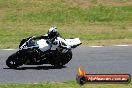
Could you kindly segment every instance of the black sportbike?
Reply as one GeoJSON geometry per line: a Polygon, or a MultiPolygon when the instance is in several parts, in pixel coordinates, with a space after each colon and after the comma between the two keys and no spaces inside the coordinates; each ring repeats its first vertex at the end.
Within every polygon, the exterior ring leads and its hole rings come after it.
{"type": "Polygon", "coordinates": [[[47,40],[42,39],[35,41],[32,39],[34,37],[28,37],[30,38],[22,39],[22,41],[20,43],[19,48],[17,52],[9,56],[7,60],[6,59],[6,64],[9,68],[14,69],[15,69],[23,65],[35,65],[50,64],[54,66],[63,66],[69,62],[72,58],[72,49],[73,49],[80,45],[81,44],[81,40],[80,42],[79,38],[64,39],[60,38],[61,40],[59,44],[56,48],[55,50],[50,50],[51,46],[51,44],[47,42],[47,40]],[[66,48],[67,45],[71,47],[70,48],[66,48]]]}

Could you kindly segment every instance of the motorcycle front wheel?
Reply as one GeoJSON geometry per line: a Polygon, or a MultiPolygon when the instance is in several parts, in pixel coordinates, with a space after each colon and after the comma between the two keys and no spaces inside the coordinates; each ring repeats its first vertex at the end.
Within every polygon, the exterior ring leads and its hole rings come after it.
{"type": "Polygon", "coordinates": [[[56,58],[52,59],[51,64],[52,65],[56,66],[57,67],[61,67],[68,63],[72,58],[72,51],[70,49],[67,53],[63,54],[64,53],[59,53],[56,58]]]}
{"type": "Polygon", "coordinates": [[[20,62],[18,57],[16,53],[15,53],[8,57],[7,61],[6,59],[6,64],[9,68],[14,69],[18,68],[20,66],[20,62]]]}

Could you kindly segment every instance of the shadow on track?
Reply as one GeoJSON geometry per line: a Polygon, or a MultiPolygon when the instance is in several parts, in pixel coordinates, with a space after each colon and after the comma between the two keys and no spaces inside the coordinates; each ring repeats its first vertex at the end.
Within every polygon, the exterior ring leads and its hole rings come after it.
{"type": "MultiPolygon", "coordinates": [[[[57,69],[68,68],[65,66],[58,67],[54,66],[38,66],[34,67],[20,67],[12,70],[26,70],[30,69],[37,70],[44,70],[57,69]]],[[[2,68],[5,69],[11,69],[9,68],[2,68]]]]}

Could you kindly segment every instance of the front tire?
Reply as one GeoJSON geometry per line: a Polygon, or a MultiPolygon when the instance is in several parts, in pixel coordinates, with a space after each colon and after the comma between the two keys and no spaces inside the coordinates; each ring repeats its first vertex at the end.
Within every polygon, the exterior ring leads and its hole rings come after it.
{"type": "Polygon", "coordinates": [[[6,59],[6,64],[9,68],[14,69],[18,68],[20,66],[20,62],[18,57],[16,53],[15,53],[8,57],[7,61],[6,59]]]}
{"type": "Polygon", "coordinates": [[[70,49],[68,52],[64,54],[62,53],[58,54],[57,57],[52,60],[51,65],[54,65],[56,67],[62,67],[69,62],[72,58],[72,51],[70,49]]]}

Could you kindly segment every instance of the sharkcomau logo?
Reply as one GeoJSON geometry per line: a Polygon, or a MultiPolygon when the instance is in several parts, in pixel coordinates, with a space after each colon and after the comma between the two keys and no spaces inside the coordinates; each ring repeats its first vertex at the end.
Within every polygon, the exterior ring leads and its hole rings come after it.
{"type": "Polygon", "coordinates": [[[79,67],[78,70],[78,74],[77,72],[76,79],[77,83],[81,84],[90,83],[130,83],[131,79],[131,76],[128,74],[86,74],[85,70],[79,67]]]}

